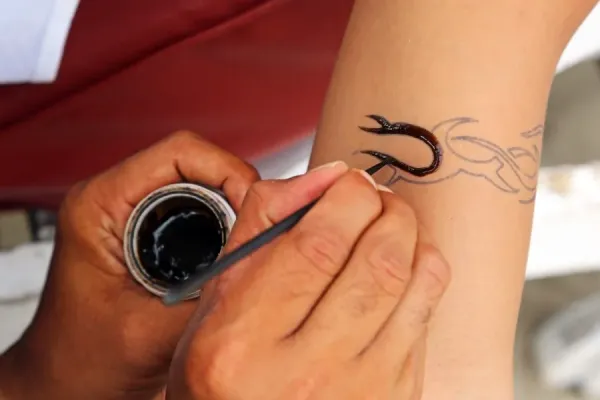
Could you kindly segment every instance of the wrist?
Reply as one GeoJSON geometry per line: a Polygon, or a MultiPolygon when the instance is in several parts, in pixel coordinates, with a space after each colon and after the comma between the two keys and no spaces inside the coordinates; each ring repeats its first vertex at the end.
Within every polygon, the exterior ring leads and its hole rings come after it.
{"type": "Polygon", "coordinates": [[[18,382],[19,376],[18,371],[15,367],[9,349],[9,351],[4,354],[0,355],[0,400],[24,399],[25,397],[19,393],[20,389],[18,382]]]}
{"type": "Polygon", "coordinates": [[[47,400],[91,398],[98,399],[119,399],[115,396],[107,396],[114,383],[110,380],[105,380],[106,376],[98,373],[104,371],[96,365],[103,358],[101,353],[94,356],[93,352],[94,333],[79,329],[87,323],[79,319],[77,324],[70,324],[70,318],[61,318],[61,316],[71,314],[71,310],[58,310],[55,303],[56,296],[43,296],[37,312],[32,322],[23,335],[0,359],[0,387],[6,400],[29,400],[42,399],[47,400]]]}
{"type": "MultiPolygon", "coordinates": [[[[33,342],[31,326],[23,337],[4,354],[0,358],[0,400],[29,400],[42,399],[46,400],[80,398],[75,395],[80,393],[77,386],[70,382],[69,377],[75,382],[79,382],[77,375],[55,362],[55,350],[49,340],[47,344],[33,342]]],[[[64,365],[68,364],[68,354],[64,354],[64,365]]]]}
{"type": "Polygon", "coordinates": [[[34,320],[20,340],[2,358],[2,370],[6,378],[0,380],[0,387],[13,399],[97,399],[124,400],[153,399],[164,386],[166,379],[152,364],[152,349],[139,348],[139,340],[128,332],[128,327],[138,327],[136,312],[124,315],[118,313],[100,296],[90,296],[89,293],[110,293],[112,287],[119,288],[119,282],[107,282],[89,277],[70,276],[67,261],[57,257],[54,261],[34,320]]]}
{"type": "Polygon", "coordinates": [[[35,343],[31,343],[29,338],[23,338],[4,354],[0,356],[0,400],[33,400],[40,399],[47,400],[82,399],[86,398],[120,400],[163,400],[165,395],[163,390],[158,393],[156,389],[141,390],[134,388],[129,389],[119,386],[118,380],[100,373],[94,368],[84,365],[76,366],[69,357],[69,352],[57,351],[45,345],[42,351],[35,343]]]}
{"type": "Polygon", "coordinates": [[[19,355],[20,350],[19,345],[21,344],[17,343],[5,353],[0,356],[0,400],[9,400],[34,399],[37,397],[32,392],[35,387],[39,387],[36,374],[32,369],[32,365],[25,364],[19,355]],[[35,386],[30,383],[36,381],[35,386]]]}

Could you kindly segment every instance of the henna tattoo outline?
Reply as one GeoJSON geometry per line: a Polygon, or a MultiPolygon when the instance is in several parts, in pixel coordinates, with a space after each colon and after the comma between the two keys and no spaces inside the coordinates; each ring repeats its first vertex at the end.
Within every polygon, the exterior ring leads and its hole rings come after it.
{"type": "Polygon", "coordinates": [[[443,155],[443,151],[439,144],[438,140],[433,133],[421,127],[406,123],[391,123],[382,116],[374,115],[368,115],[367,117],[379,123],[380,127],[375,128],[359,127],[363,131],[379,135],[403,135],[412,137],[426,144],[431,150],[433,157],[431,164],[425,167],[414,167],[384,153],[371,150],[362,151],[361,153],[370,155],[389,165],[404,171],[414,176],[421,177],[428,175],[436,171],[440,166],[443,155]]]}
{"type": "MultiPolygon", "coordinates": [[[[504,148],[488,140],[476,136],[455,134],[455,129],[462,125],[479,123],[476,119],[465,117],[448,119],[436,125],[432,130],[431,134],[437,138],[443,138],[439,145],[445,156],[453,158],[456,167],[450,170],[442,171],[434,170],[425,175],[431,175],[436,172],[435,176],[415,175],[404,167],[408,165],[401,162],[394,157],[385,153],[369,150],[359,152],[386,162],[393,172],[393,176],[386,182],[388,186],[400,181],[423,185],[443,182],[459,175],[466,175],[484,179],[499,190],[506,193],[521,196],[519,202],[523,204],[530,204],[535,200],[537,185],[538,168],[540,159],[540,151],[536,142],[532,143],[529,149],[524,146],[513,146],[504,148]],[[475,150],[473,155],[466,155],[464,149],[458,149],[457,144],[473,145],[475,150]],[[530,161],[534,166],[533,170],[528,172],[523,164],[530,161]],[[405,172],[420,179],[407,176],[405,172]]],[[[536,140],[543,135],[544,128],[541,124],[520,134],[521,139],[536,140]]],[[[390,135],[403,133],[398,132],[398,128],[390,129],[400,123],[392,124],[382,117],[378,117],[383,122],[380,128],[371,128],[379,131],[384,130],[390,135]]],[[[373,133],[360,127],[364,131],[373,133]]]]}

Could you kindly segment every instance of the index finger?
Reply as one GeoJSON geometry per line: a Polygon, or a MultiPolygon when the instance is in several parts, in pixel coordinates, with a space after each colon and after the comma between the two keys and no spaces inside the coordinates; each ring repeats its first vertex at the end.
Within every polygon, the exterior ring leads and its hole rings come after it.
{"type": "Polygon", "coordinates": [[[401,371],[407,357],[416,342],[424,333],[448,286],[451,279],[450,268],[444,257],[431,242],[421,226],[413,266],[413,277],[403,298],[374,341],[363,353],[365,357],[373,357],[375,362],[387,371],[401,371]]]}
{"type": "Polygon", "coordinates": [[[356,243],[366,229],[381,213],[381,199],[372,179],[362,171],[352,171],[346,173],[329,188],[314,207],[303,217],[301,221],[276,243],[269,254],[265,256],[261,268],[257,268],[252,281],[245,289],[245,293],[255,314],[247,313],[261,323],[262,334],[285,338],[297,329],[312,311],[319,300],[344,267],[356,243]]]}
{"type": "Polygon", "coordinates": [[[153,191],[166,185],[183,181],[200,183],[223,190],[227,198],[235,210],[239,210],[243,199],[251,184],[260,178],[254,168],[234,155],[190,132],[178,132],[161,141],[149,148],[138,153],[104,173],[92,182],[94,195],[103,201],[103,205],[112,216],[119,226],[124,226],[129,213],[143,198],[153,191]]]}
{"type": "Polygon", "coordinates": [[[120,186],[112,193],[119,193],[127,203],[134,206],[151,192],[163,186],[181,181],[196,182],[223,189],[234,208],[239,209],[245,193],[253,182],[258,179],[258,174],[254,168],[234,155],[203,139],[194,133],[183,131],[173,134],[164,140],[126,160],[120,165],[108,171],[101,179],[105,185],[110,186],[117,184],[120,186]]]}

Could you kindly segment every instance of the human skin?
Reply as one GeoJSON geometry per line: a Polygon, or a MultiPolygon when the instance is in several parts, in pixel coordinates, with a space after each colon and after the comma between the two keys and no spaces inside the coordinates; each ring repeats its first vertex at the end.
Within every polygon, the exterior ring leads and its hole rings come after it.
{"type": "Polygon", "coordinates": [[[340,161],[297,178],[280,182],[264,181],[250,186],[257,176],[245,163],[188,133],[180,133],[137,155],[73,190],[60,211],[59,238],[39,311],[24,337],[0,358],[0,399],[163,399],[166,375],[175,347],[194,309],[195,313],[171,367],[170,397],[180,400],[187,398],[217,399],[342,398],[417,399],[422,389],[426,327],[450,280],[449,267],[417,221],[412,209],[401,199],[360,171],[351,171],[340,161]],[[132,280],[122,262],[121,246],[125,223],[134,206],[152,190],[182,178],[222,188],[240,215],[227,245],[227,252],[320,195],[324,196],[293,230],[246,259],[203,291],[201,301],[189,301],[176,308],[167,308],[132,280]],[[252,347],[243,357],[233,351],[243,343],[252,347]],[[272,384],[274,374],[278,374],[278,386],[272,384]],[[347,192],[355,193],[348,203],[347,192]]]}
{"type": "Polygon", "coordinates": [[[504,400],[513,398],[513,345],[528,249],[546,103],[558,60],[569,39],[596,2],[591,0],[526,1],[428,0],[356,0],[353,12],[334,73],[312,155],[311,168],[338,158],[355,167],[365,168],[378,162],[378,158],[359,152],[369,150],[381,152],[414,166],[424,167],[431,163],[432,154],[422,141],[396,134],[382,135],[364,131],[358,127],[376,128],[381,125],[365,116],[377,113],[392,122],[411,123],[431,130],[440,142],[443,153],[440,168],[426,176],[415,176],[390,166],[374,176],[377,180],[388,185],[407,200],[452,267],[453,281],[432,323],[429,335],[424,400],[504,400]]]}
{"type": "Polygon", "coordinates": [[[289,181],[256,183],[257,173],[242,161],[189,133],[179,133],[71,190],[59,214],[58,238],[49,276],[38,312],[23,338],[0,358],[0,399],[163,399],[167,372],[171,367],[170,395],[179,400],[187,398],[274,399],[295,397],[360,399],[375,395],[381,399],[418,399],[422,388],[426,327],[451,277],[448,265],[417,221],[413,211],[404,201],[384,187],[377,188],[371,178],[338,162],[289,181]],[[204,290],[200,301],[190,301],[169,309],[133,281],[123,264],[122,243],[125,224],[135,204],[155,189],[184,179],[221,188],[240,215],[225,250],[229,251],[318,196],[324,197],[291,232],[249,257],[204,290]],[[243,359],[229,351],[242,343],[254,345],[243,359]],[[173,351],[188,323],[188,327],[172,366],[173,351]],[[277,389],[272,383],[273,373],[279,376],[277,389]],[[355,193],[348,203],[348,192],[355,193]]]}
{"type": "Polygon", "coordinates": [[[222,400],[341,399],[416,400],[420,398],[425,347],[424,342],[427,325],[450,279],[450,269],[417,221],[413,211],[401,198],[383,187],[378,190],[370,177],[361,171],[348,171],[344,163],[335,163],[288,181],[256,183],[249,191],[228,244],[228,251],[322,195],[318,202],[293,229],[239,263],[206,288],[205,302],[212,302],[191,323],[178,347],[171,371],[167,399],[186,400],[222,400]]]}
{"type": "Polygon", "coordinates": [[[33,400],[38,399],[149,399],[155,396],[160,397],[165,385],[174,349],[191,315],[198,306],[198,301],[189,301],[172,308],[166,308],[160,300],[135,283],[125,267],[122,243],[126,221],[136,204],[156,188],[183,180],[201,183],[222,189],[237,212],[248,189],[259,177],[253,168],[232,155],[188,132],[180,132],[141,152],[119,165],[71,190],[60,210],[57,240],[48,279],[34,320],[22,338],[5,354],[0,357],[0,398],[33,400]]]}

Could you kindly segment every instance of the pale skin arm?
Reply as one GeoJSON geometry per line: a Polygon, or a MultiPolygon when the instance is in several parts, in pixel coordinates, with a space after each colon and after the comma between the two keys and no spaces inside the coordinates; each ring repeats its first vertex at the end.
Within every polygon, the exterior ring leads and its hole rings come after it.
{"type": "Polygon", "coordinates": [[[356,152],[364,150],[379,151],[412,165],[421,167],[431,164],[431,153],[423,143],[405,136],[380,136],[360,130],[358,126],[379,127],[378,123],[364,116],[377,113],[392,122],[408,122],[431,130],[440,123],[459,117],[469,117],[453,128],[451,122],[433,130],[445,151],[440,168],[430,175],[419,178],[386,166],[375,178],[404,196],[416,210],[421,222],[431,234],[453,269],[453,281],[435,317],[429,336],[424,400],[505,400],[513,397],[513,345],[530,236],[537,169],[547,100],[556,64],[570,37],[595,4],[597,0],[514,0],[492,1],[468,0],[357,0],[332,81],[312,156],[311,167],[337,159],[362,168],[376,164],[377,158],[356,152]]]}

